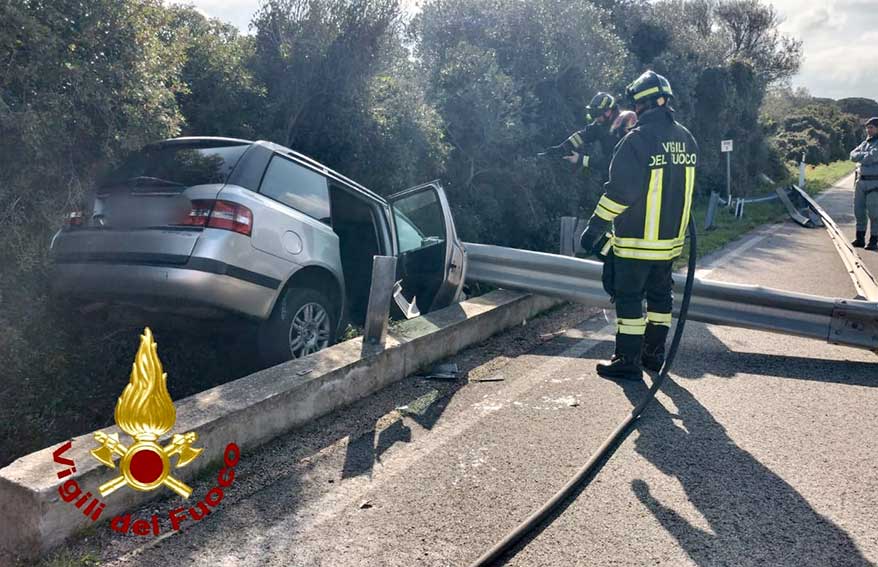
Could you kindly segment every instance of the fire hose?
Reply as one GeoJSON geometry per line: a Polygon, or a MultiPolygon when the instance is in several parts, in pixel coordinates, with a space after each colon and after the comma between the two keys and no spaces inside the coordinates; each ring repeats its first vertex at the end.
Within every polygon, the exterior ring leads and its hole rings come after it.
{"type": "Polygon", "coordinates": [[[497,564],[522,539],[537,528],[581,487],[598,471],[599,465],[608,459],[631,425],[639,417],[654,398],[665,380],[671,368],[681,341],[690,302],[695,273],[697,246],[694,220],[690,218],[688,231],[689,239],[688,269],[683,297],[673,338],[663,365],[643,400],[634,408],[567,483],[547,502],[472,563],[469,567],[483,567],[497,564]]]}

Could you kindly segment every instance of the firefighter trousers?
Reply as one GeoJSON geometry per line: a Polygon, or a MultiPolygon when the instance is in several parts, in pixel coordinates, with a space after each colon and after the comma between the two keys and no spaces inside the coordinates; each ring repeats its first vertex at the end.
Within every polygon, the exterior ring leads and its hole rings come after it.
{"type": "Polygon", "coordinates": [[[613,255],[615,300],[617,319],[616,354],[639,362],[642,349],[652,352],[663,352],[666,339],[670,328],[673,304],[672,261],[651,261],[621,258],[613,255]],[[643,312],[643,302],[645,298],[647,305],[646,317],[643,312]]]}

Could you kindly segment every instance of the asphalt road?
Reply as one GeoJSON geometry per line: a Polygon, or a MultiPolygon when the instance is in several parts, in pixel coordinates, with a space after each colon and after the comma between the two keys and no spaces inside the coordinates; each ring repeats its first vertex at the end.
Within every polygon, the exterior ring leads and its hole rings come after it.
{"type": "MultiPolygon", "coordinates": [[[[621,386],[596,376],[594,362],[612,353],[612,328],[600,311],[571,305],[455,356],[464,377],[457,381],[408,379],[242,458],[234,485],[218,510],[179,533],[149,541],[135,536],[114,536],[104,527],[72,546],[74,554],[89,550],[109,565],[466,566],[561,487],[646,392],[646,384],[621,386]]],[[[507,565],[838,566],[874,565],[878,559],[878,440],[878,358],[872,353],[794,337],[690,323],[670,381],[599,473],[568,507],[509,559],[507,565]]],[[[854,289],[825,231],[784,223],[762,229],[701,265],[705,277],[838,297],[852,297],[854,289]]],[[[845,230],[852,233],[849,185],[832,189],[821,202],[845,230]]],[[[878,274],[878,254],[861,252],[868,265],[878,274]]],[[[171,504],[160,502],[134,516],[166,511],[171,504]]],[[[211,478],[195,485],[196,497],[214,485],[211,478]]]]}

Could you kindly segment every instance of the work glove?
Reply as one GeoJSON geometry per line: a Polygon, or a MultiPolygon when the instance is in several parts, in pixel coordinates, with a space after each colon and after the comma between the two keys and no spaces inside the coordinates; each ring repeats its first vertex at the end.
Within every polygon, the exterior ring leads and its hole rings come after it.
{"type": "Polygon", "coordinates": [[[563,143],[558,145],[549,147],[537,154],[538,157],[551,158],[559,158],[567,159],[574,151],[565,143],[563,143]]]}
{"type": "Polygon", "coordinates": [[[612,255],[613,249],[613,234],[608,232],[599,238],[595,246],[595,254],[598,259],[606,263],[612,255]]]}
{"type": "Polygon", "coordinates": [[[578,167],[588,168],[590,158],[587,154],[582,154],[582,155],[577,152],[573,152],[572,154],[562,157],[572,164],[578,167]]]}
{"type": "Polygon", "coordinates": [[[580,245],[587,255],[598,255],[606,246],[608,237],[607,233],[608,223],[596,217],[593,216],[580,238],[580,245]]]}

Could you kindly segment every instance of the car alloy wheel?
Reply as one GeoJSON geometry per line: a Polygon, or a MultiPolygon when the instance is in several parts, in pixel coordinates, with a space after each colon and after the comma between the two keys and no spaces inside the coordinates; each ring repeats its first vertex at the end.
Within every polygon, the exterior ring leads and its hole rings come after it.
{"type": "Polygon", "coordinates": [[[311,354],[327,347],[330,343],[330,335],[331,323],[329,315],[324,307],[317,303],[310,302],[301,306],[290,322],[289,333],[289,348],[293,357],[298,358],[311,354]]]}

